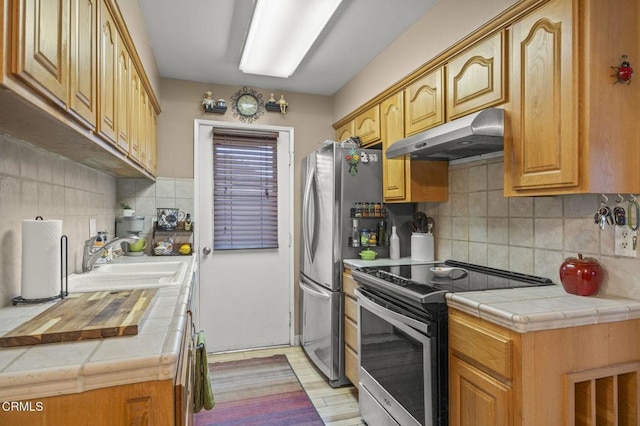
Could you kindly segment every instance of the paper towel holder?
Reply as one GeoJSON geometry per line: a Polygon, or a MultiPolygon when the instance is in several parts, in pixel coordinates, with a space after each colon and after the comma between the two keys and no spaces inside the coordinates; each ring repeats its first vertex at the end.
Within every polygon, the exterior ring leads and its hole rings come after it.
{"type": "MultiPolygon", "coordinates": [[[[66,235],[62,235],[60,239],[60,263],[61,267],[60,284],[60,294],[46,298],[28,299],[19,296],[12,298],[12,305],[15,306],[20,303],[25,304],[36,304],[43,303],[59,299],[64,299],[68,294],[68,238],[66,235]]],[[[42,216],[36,216],[35,220],[44,220],[42,216]]]]}

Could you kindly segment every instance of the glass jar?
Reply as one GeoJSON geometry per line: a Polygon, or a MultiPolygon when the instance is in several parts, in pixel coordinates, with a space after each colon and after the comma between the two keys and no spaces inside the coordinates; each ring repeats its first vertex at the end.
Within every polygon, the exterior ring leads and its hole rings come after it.
{"type": "Polygon", "coordinates": [[[360,245],[363,247],[367,247],[369,246],[370,238],[370,232],[368,229],[364,228],[360,230],[360,245]]]}

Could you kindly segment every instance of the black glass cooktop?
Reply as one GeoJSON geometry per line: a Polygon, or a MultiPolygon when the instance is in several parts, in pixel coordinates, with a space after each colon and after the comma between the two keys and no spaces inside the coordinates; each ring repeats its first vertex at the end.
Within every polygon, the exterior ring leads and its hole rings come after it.
{"type": "Polygon", "coordinates": [[[369,267],[352,272],[355,279],[362,285],[366,286],[370,285],[386,293],[394,293],[420,301],[424,303],[430,300],[444,300],[444,293],[455,292],[505,289],[514,288],[553,285],[554,283],[548,278],[524,274],[452,260],[448,260],[443,263],[413,264],[409,265],[369,267]]]}

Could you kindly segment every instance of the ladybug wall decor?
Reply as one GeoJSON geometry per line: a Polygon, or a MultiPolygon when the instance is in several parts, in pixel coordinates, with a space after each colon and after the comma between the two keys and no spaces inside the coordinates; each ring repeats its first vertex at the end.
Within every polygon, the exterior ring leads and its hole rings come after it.
{"type": "Polygon", "coordinates": [[[612,69],[616,70],[616,74],[612,76],[616,77],[616,81],[612,84],[615,84],[619,82],[622,83],[626,82],[627,84],[631,84],[631,79],[633,75],[633,69],[630,64],[627,60],[627,55],[622,55],[622,64],[618,67],[612,67],[612,69]]]}

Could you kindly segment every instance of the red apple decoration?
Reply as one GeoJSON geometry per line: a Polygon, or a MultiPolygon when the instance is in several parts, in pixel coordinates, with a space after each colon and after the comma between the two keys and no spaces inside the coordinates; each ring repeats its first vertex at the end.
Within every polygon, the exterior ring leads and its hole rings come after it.
{"type": "Polygon", "coordinates": [[[568,293],[583,296],[590,296],[598,293],[602,282],[604,272],[603,269],[597,260],[589,257],[583,258],[582,254],[578,254],[578,258],[572,257],[565,259],[560,268],[560,279],[564,289],[568,293]]]}

